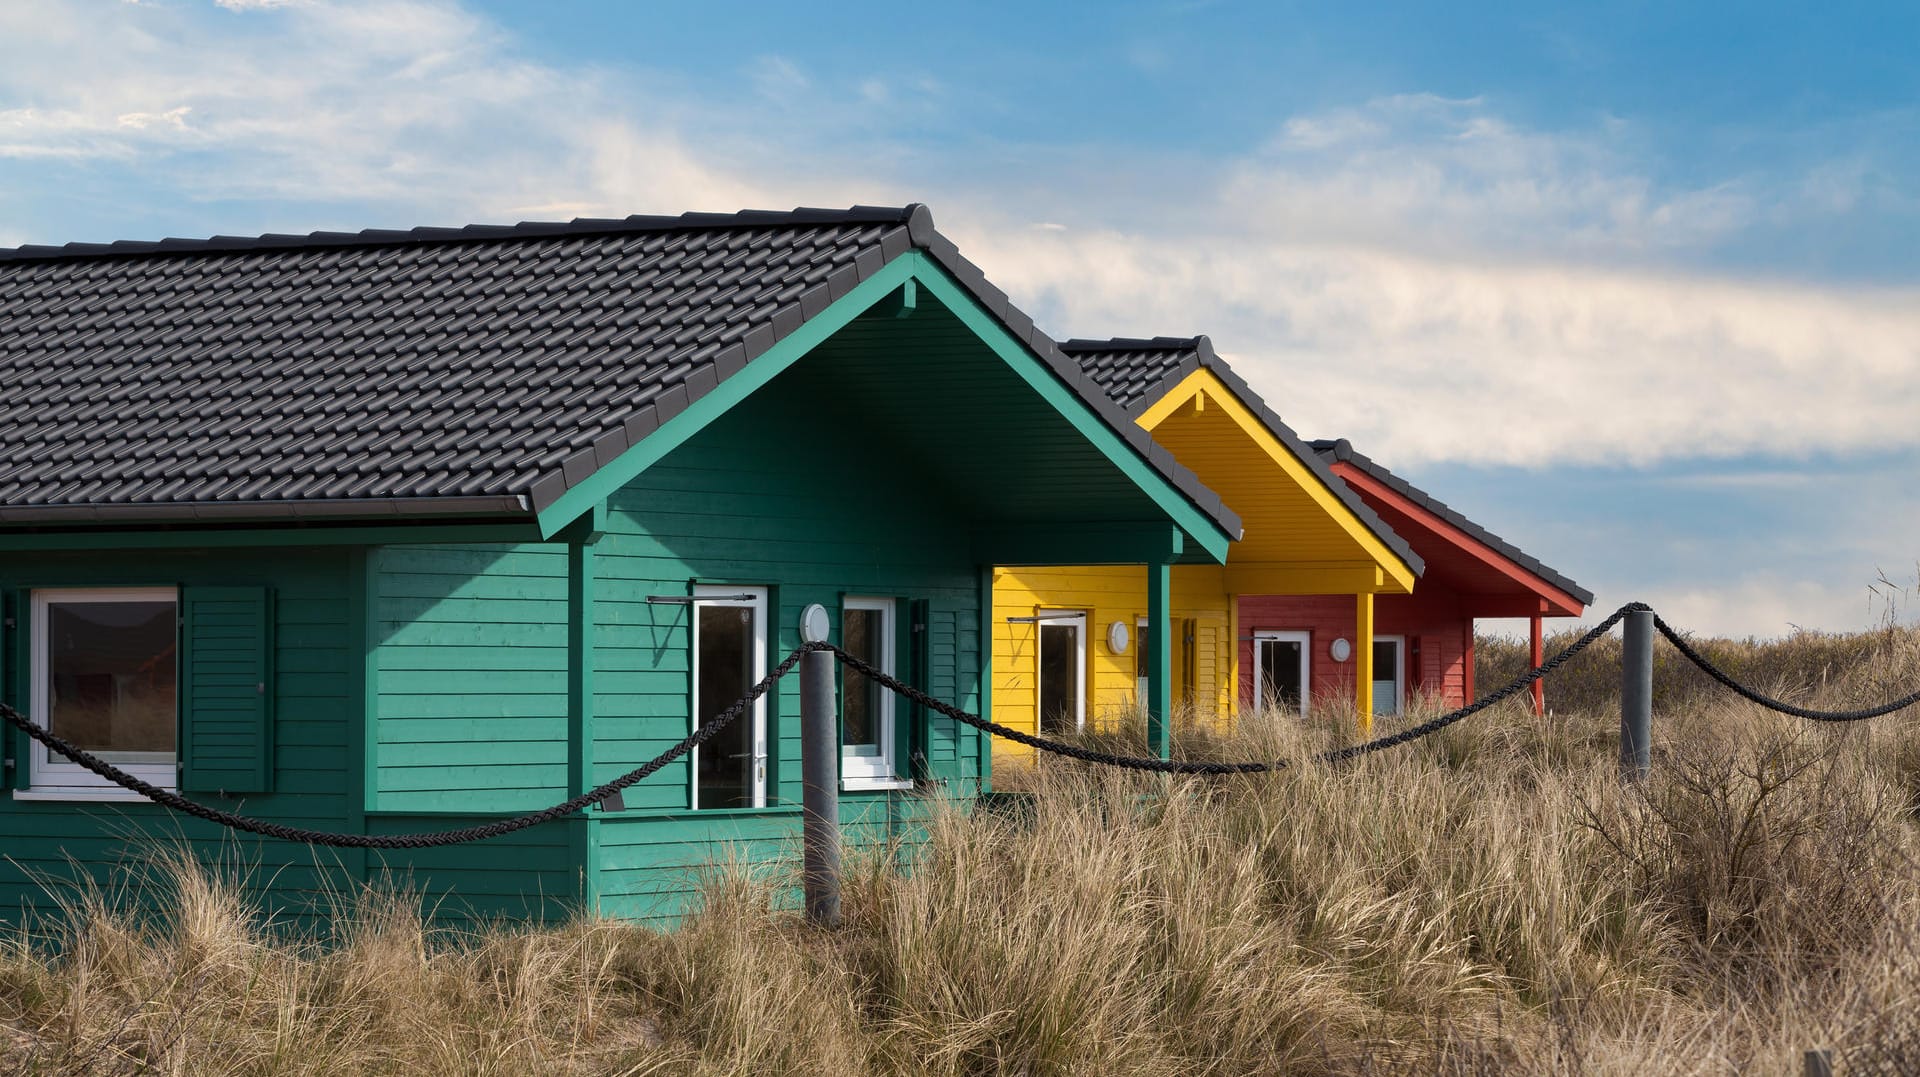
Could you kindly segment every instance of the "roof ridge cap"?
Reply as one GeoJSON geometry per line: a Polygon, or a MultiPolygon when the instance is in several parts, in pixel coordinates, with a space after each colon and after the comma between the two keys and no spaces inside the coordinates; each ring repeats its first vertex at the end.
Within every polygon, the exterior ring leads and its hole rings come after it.
{"type": "Polygon", "coordinates": [[[474,223],[462,226],[419,226],[408,229],[366,229],[356,232],[321,230],[305,233],[265,233],[255,236],[216,235],[202,239],[118,240],[107,243],[73,242],[61,245],[28,244],[0,250],[0,262],[70,260],[131,255],[225,253],[249,251],[349,247],[379,247],[418,244],[752,227],[898,223],[906,225],[912,234],[933,235],[931,211],[921,202],[899,207],[856,205],[843,209],[800,207],[788,211],[745,209],[731,213],[691,212],[675,216],[634,214],[623,218],[574,218],[568,221],[524,221],[513,224],[474,223]]]}

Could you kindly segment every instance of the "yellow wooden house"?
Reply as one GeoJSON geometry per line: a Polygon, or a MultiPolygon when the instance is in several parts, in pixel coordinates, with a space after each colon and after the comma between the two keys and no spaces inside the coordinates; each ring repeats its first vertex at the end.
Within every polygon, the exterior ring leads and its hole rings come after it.
{"type": "MultiPolygon", "coordinates": [[[[1149,577],[1156,569],[1135,564],[997,568],[994,574],[993,717],[1008,726],[1045,735],[1116,727],[1149,712],[1148,740],[1164,755],[1169,729],[1161,714],[1213,717],[1232,713],[1240,696],[1238,595],[1352,595],[1357,616],[1352,649],[1356,713],[1371,716],[1373,596],[1410,593],[1423,566],[1418,556],[1218,357],[1205,337],[1067,341],[1060,348],[1158,443],[1241,516],[1244,531],[1223,565],[1172,563],[1168,626],[1173,676],[1168,699],[1150,700],[1146,674],[1152,643],[1149,577]]],[[[1024,747],[996,740],[995,756],[1014,759],[1031,753],[1024,747]]]]}

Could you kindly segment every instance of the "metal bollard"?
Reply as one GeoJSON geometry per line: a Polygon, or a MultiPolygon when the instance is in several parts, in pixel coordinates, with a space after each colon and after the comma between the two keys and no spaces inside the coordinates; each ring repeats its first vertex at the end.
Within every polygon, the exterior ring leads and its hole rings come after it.
{"type": "Polygon", "coordinates": [[[834,676],[834,657],[829,651],[811,651],[803,656],[800,663],[803,801],[803,868],[806,915],[812,923],[831,928],[838,927],[841,919],[841,843],[838,819],[839,751],[834,676]]]}
{"type": "Polygon", "coordinates": [[[1621,708],[1620,763],[1622,779],[1633,781],[1643,781],[1650,771],[1653,625],[1653,613],[1650,609],[1628,612],[1623,620],[1623,644],[1620,704],[1621,708]]]}

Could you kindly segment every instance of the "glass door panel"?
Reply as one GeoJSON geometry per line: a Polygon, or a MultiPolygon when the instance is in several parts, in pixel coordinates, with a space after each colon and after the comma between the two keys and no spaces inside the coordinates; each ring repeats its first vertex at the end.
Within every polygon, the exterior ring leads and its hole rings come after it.
{"type": "Polygon", "coordinates": [[[1397,715],[1401,709],[1402,659],[1403,641],[1397,637],[1376,638],[1373,644],[1373,710],[1376,716],[1397,715]]]}
{"type": "Polygon", "coordinates": [[[1308,694],[1308,635],[1303,632],[1268,632],[1256,634],[1254,642],[1255,674],[1255,703],[1260,710],[1268,709],[1303,715],[1308,694]]]}
{"type": "Polygon", "coordinates": [[[1042,734],[1054,735],[1077,732],[1084,722],[1084,652],[1083,639],[1084,617],[1039,621],[1039,728],[1042,734]]]}
{"type": "MultiPolygon", "coordinates": [[[[761,675],[764,595],[743,599],[736,592],[724,600],[695,601],[694,714],[696,728],[706,724],[746,695],[761,675]]],[[[755,807],[764,805],[766,765],[763,700],[759,701],[695,751],[695,806],[699,808],[755,807]]]]}

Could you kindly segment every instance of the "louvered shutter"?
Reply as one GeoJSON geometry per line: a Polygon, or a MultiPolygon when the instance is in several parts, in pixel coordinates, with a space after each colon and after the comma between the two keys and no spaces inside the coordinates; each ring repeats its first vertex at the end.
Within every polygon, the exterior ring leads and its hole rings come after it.
{"type": "Polygon", "coordinates": [[[268,792],[273,786],[272,596],[268,589],[255,587],[193,587],[181,589],[180,706],[181,785],[187,791],[233,794],[268,792]]]}
{"type": "MultiPolygon", "coordinates": [[[[0,593],[0,686],[1,698],[21,714],[29,712],[30,677],[29,621],[32,593],[26,589],[8,589],[0,593]]],[[[5,730],[5,755],[15,763],[7,778],[13,788],[24,789],[30,787],[31,777],[30,755],[32,742],[26,735],[8,725],[5,730]]]]}

